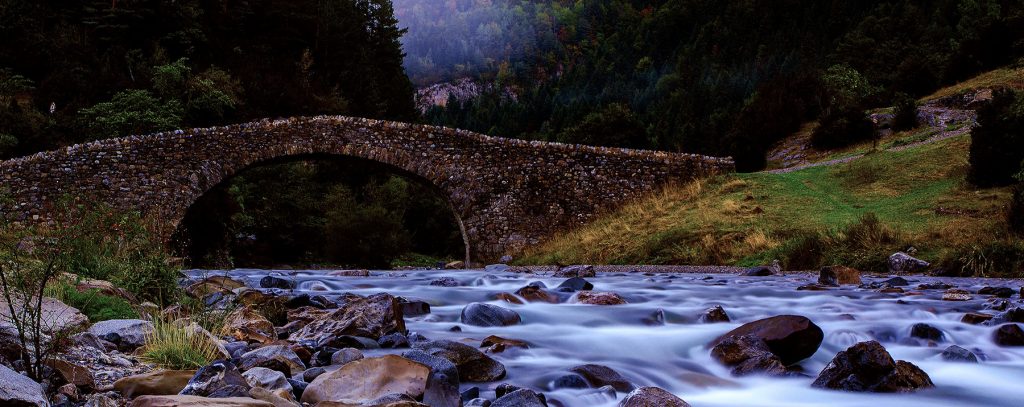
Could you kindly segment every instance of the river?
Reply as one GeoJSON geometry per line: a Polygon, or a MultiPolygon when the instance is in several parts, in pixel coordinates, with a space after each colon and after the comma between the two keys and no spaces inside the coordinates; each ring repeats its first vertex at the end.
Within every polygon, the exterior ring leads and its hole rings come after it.
{"type": "MultiPolygon", "coordinates": [[[[519,305],[493,300],[495,293],[514,291],[536,280],[554,288],[565,279],[541,275],[466,271],[377,271],[366,277],[332,277],[324,271],[278,271],[239,269],[229,271],[191,270],[186,273],[195,277],[226,274],[256,288],[265,275],[284,275],[298,282],[296,291],[331,297],[347,292],[363,295],[383,292],[431,303],[431,314],[406,318],[407,328],[431,339],[467,340],[474,345],[491,334],[530,342],[530,349],[512,349],[489,355],[506,365],[508,377],[495,383],[462,383],[462,390],[476,385],[492,399],[494,386],[503,382],[531,388],[566,406],[614,406],[625,394],[612,395],[593,389],[552,389],[551,382],[576,364],[593,363],[610,366],[637,385],[657,386],[670,391],[694,406],[889,406],[1024,406],[1024,348],[999,347],[992,342],[993,327],[959,322],[965,311],[986,310],[988,296],[976,295],[968,302],[941,301],[942,289],[916,290],[918,284],[942,282],[973,291],[987,285],[1021,288],[1022,281],[911,277],[908,289],[923,295],[887,294],[851,286],[825,291],[799,291],[795,288],[816,280],[816,275],[803,274],[769,277],[746,277],[723,274],[602,274],[588,279],[598,291],[618,292],[630,304],[613,306],[535,303],[519,305]],[[755,377],[732,378],[727,368],[712,360],[704,344],[743,323],[780,314],[806,315],[824,330],[825,339],[815,355],[801,363],[807,377],[783,378],[755,377]],[[882,343],[895,358],[912,362],[929,374],[936,388],[909,394],[863,394],[811,388],[812,379],[840,351],[857,342],[873,339],[882,343]],[[459,323],[461,309],[470,302],[486,302],[515,310],[522,316],[522,324],[508,327],[478,327],[459,323]],[[921,321],[943,330],[944,339],[933,346],[909,336],[910,326],[921,321]],[[971,350],[982,360],[977,364],[946,362],[938,355],[952,343],[971,350]],[[711,324],[699,323],[697,318],[707,307],[723,305],[733,322],[711,324]],[[463,285],[456,287],[430,286],[431,280],[451,276],[463,285]],[[664,310],[664,324],[652,325],[652,315],[664,310]],[[458,325],[462,332],[450,331],[458,325]]],[[[404,350],[372,350],[367,357],[404,350]]],[[[887,277],[864,277],[867,284],[887,277]]],[[[1019,293],[1009,301],[1020,306],[1019,293]]]]}

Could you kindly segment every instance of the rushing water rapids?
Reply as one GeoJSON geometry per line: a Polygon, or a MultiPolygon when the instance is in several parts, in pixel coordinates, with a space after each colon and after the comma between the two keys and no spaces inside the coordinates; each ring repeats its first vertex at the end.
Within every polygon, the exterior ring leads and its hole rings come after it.
{"type": "MultiPolygon", "coordinates": [[[[825,291],[797,291],[796,287],[815,281],[817,276],[803,274],[769,277],[745,277],[721,274],[602,274],[588,279],[598,291],[618,292],[630,304],[612,306],[536,303],[519,305],[494,300],[495,293],[511,293],[536,280],[554,288],[565,279],[541,275],[466,271],[372,272],[370,277],[334,277],[323,271],[275,271],[243,269],[227,271],[192,270],[187,273],[194,277],[226,274],[253,287],[266,275],[284,275],[298,282],[296,291],[333,298],[346,292],[367,295],[383,292],[431,303],[431,314],[405,318],[408,329],[432,339],[448,339],[476,345],[489,334],[528,341],[530,349],[511,349],[491,355],[509,370],[506,379],[491,383],[462,383],[462,391],[475,385],[492,398],[495,385],[509,383],[539,391],[566,406],[614,406],[625,394],[612,395],[595,389],[553,389],[551,383],[570,367],[585,363],[603,364],[614,369],[638,386],[657,386],[670,391],[694,406],[887,406],[1024,406],[1024,347],[999,347],[991,341],[995,327],[959,322],[965,312],[987,309],[989,296],[976,295],[968,302],[941,301],[942,290],[915,289],[919,284],[942,282],[975,292],[983,286],[1006,286],[1017,290],[1023,283],[1018,280],[993,280],[910,277],[908,291],[922,295],[886,294],[851,286],[825,291]],[[752,376],[736,378],[709,356],[706,343],[745,322],[782,314],[806,315],[824,330],[825,338],[816,354],[800,364],[808,377],[776,378],[752,376]],[[895,358],[912,362],[929,374],[936,388],[909,394],[868,394],[814,389],[810,382],[838,352],[858,342],[872,339],[881,342],[895,358]],[[460,323],[460,311],[470,302],[487,302],[514,310],[522,316],[522,324],[506,327],[478,327],[460,323]],[[933,346],[910,336],[910,326],[921,321],[943,330],[944,338],[933,346]],[[939,354],[952,343],[977,353],[980,364],[945,362],[939,354]],[[723,305],[733,322],[708,324],[698,322],[698,317],[707,307],[723,305]],[[463,285],[456,287],[430,286],[430,282],[440,277],[453,277],[463,285]],[[664,311],[663,325],[654,321],[659,309],[664,311]],[[461,333],[450,330],[459,325],[461,333]]],[[[370,350],[367,357],[403,350],[370,350]]],[[[1018,293],[1009,300],[1012,306],[1022,306],[1018,293]]],[[[866,283],[883,279],[866,277],[866,283]]]]}

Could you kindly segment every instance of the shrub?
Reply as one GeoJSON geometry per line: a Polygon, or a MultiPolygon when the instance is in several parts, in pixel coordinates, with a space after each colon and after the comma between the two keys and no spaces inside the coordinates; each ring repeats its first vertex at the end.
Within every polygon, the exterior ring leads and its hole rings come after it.
{"type": "Polygon", "coordinates": [[[1010,231],[1019,235],[1024,233],[1024,184],[1019,184],[1014,187],[1012,196],[1007,211],[1007,224],[1010,231]]]}
{"type": "Polygon", "coordinates": [[[892,127],[894,131],[902,131],[911,129],[917,126],[917,104],[915,99],[904,93],[900,93],[895,97],[894,104],[895,108],[892,127]]]}
{"type": "Polygon", "coordinates": [[[833,149],[848,146],[856,143],[873,139],[875,135],[873,124],[859,107],[852,107],[838,108],[820,119],[820,124],[811,135],[811,143],[813,147],[820,149],[833,149]]]}
{"type": "Polygon", "coordinates": [[[153,322],[154,330],[146,338],[146,342],[141,353],[142,359],[166,369],[182,370],[199,368],[207,365],[219,357],[219,349],[205,333],[197,329],[197,325],[182,326],[156,318],[153,322]]]}
{"type": "Polygon", "coordinates": [[[78,309],[92,321],[100,321],[114,319],[134,319],[139,317],[138,313],[127,300],[117,297],[104,295],[94,288],[82,293],[71,284],[66,283],[50,284],[47,288],[46,296],[54,297],[68,305],[78,309]]]}
{"type": "Polygon", "coordinates": [[[952,275],[967,277],[995,277],[1018,278],[1024,277],[1024,242],[1017,240],[1007,240],[1001,239],[990,242],[965,246],[959,248],[941,261],[942,266],[952,275]]]}
{"type": "Polygon", "coordinates": [[[1018,93],[1008,90],[996,90],[990,103],[978,111],[978,127],[971,132],[971,141],[969,162],[971,167],[969,176],[972,183],[979,186],[996,186],[1012,184],[1015,180],[1013,176],[1020,170],[1020,165],[1024,157],[1024,93],[1018,93]]]}

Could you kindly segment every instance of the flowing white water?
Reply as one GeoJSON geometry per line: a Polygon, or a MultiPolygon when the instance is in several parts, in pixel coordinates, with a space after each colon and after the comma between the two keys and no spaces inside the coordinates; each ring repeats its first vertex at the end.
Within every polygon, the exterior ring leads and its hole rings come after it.
{"type": "MultiPolygon", "coordinates": [[[[657,386],[673,392],[694,406],[901,406],[1024,406],[1024,348],[999,347],[991,341],[995,327],[960,323],[963,313],[987,308],[987,296],[976,295],[968,302],[941,301],[942,290],[912,290],[920,283],[943,282],[973,291],[987,285],[1020,288],[1021,280],[944,279],[909,276],[911,290],[924,295],[883,294],[851,287],[826,291],[796,291],[796,287],[814,281],[816,276],[802,274],[779,277],[743,277],[728,275],[682,274],[604,274],[588,279],[598,291],[614,291],[625,298],[629,305],[610,306],[534,303],[519,305],[493,300],[495,293],[514,291],[535,280],[545,283],[552,290],[565,279],[534,275],[464,271],[373,272],[370,277],[331,277],[324,271],[277,271],[241,269],[228,271],[188,270],[192,277],[227,274],[256,288],[264,275],[283,275],[300,283],[294,293],[306,292],[331,298],[347,292],[363,295],[385,292],[430,303],[432,314],[406,318],[407,329],[433,339],[467,340],[473,345],[491,334],[530,342],[530,349],[511,349],[491,356],[505,365],[509,376],[495,383],[463,383],[462,390],[476,385],[487,395],[501,381],[533,389],[566,406],[614,406],[625,394],[610,395],[593,389],[553,389],[550,383],[576,364],[593,363],[610,366],[638,386],[657,386]],[[743,323],[780,314],[806,315],[823,329],[826,337],[816,354],[801,363],[806,378],[731,377],[727,369],[711,359],[704,344],[743,323]],[[911,361],[928,373],[937,387],[911,394],[869,394],[811,389],[813,378],[838,352],[855,343],[872,339],[880,341],[896,359],[911,361]],[[508,327],[477,327],[459,323],[460,310],[470,302],[487,302],[518,311],[523,323],[508,327]],[[911,326],[922,321],[943,330],[944,339],[932,347],[908,335],[911,326]],[[983,361],[977,364],[944,362],[939,354],[953,343],[971,350],[983,361]],[[696,319],[706,308],[721,304],[731,317],[732,323],[702,324],[696,319]],[[452,276],[464,285],[459,287],[429,286],[430,280],[452,276]],[[658,310],[664,310],[665,325],[647,325],[658,310]],[[461,332],[449,331],[459,325],[461,332]]],[[[400,353],[402,349],[371,351],[367,354],[400,353]]],[[[1024,306],[1016,293],[1010,306],[1024,306]]],[[[865,282],[883,280],[865,277],[865,282]]]]}

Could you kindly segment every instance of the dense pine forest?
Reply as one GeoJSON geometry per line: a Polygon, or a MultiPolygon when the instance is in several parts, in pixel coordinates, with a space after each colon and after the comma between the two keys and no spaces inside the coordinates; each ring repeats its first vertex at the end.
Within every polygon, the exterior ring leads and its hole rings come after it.
{"type": "Polygon", "coordinates": [[[1016,61],[1024,52],[1024,4],[1017,0],[861,1],[800,1],[630,0],[586,1],[452,0],[446,1],[396,0],[396,14],[410,31],[404,38],[407,71],[417,86],[469,77],[484,83],[477,95],[459,95],[426,111],[425,120],[500,136],[736,156],[741,170],[758,170],[765,166],[764,154],[772,143],[797,130],[801,123],[818,119],[822,124],[815,144],[833,148],[872,136],[862,112],[869,107],[890,106],[984,71],[1016,61]]]}

